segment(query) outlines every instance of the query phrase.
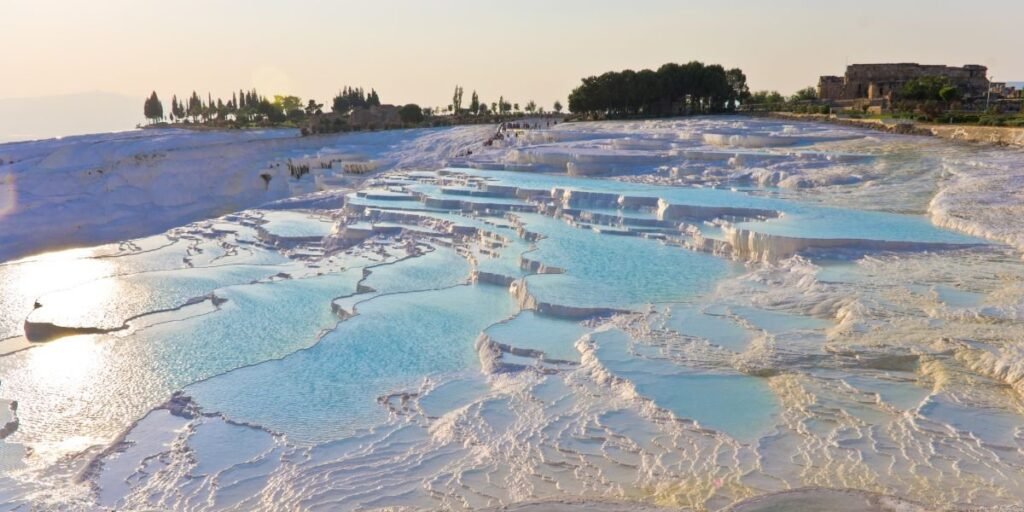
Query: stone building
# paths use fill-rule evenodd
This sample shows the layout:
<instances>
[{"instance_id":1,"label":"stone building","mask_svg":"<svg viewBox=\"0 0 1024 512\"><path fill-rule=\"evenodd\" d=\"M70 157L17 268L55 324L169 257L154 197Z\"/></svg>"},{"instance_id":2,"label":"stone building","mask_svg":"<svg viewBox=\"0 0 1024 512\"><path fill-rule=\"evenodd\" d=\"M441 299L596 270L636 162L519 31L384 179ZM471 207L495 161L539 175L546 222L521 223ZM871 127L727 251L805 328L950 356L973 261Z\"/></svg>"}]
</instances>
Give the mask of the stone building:
<instances>
[{"instance_id":1,"label":"stone building","mask_svg":"<svg viewBox=\"0 0 1024 512\"><path fill-rule=\"evenodd\" d=\"M1005 99L1019 99L1023 97L1020 90L1016 87L1003 82L993 82L990 89L993 96Z\"/></svg>"},{"instance_id":2,"label":"stone building","mask_svg":"<svg viewBox=\"0 0 1024 512\"><path fill-rule=\"evenodd\" d=\"M350 128L359 129L380 129L397 128L402 126L401 120L398 107L393 105L378 105L380 106L360 107L352 109L348 116L348 124Z\"/></svg>"},{"instance_id":3,"label":"stone building","mask_svg":"<svg viewBox=\"0 0 1024 512\"><path fill-rule=\"evenodd\" d=\"M895 63L891 64L860 64L848 65L844 76L820 76L818 87L819 99L831 101L856 100L892 100L895 92L912 79L926 77L943 77L959 89L966 98L984 96L988 88L987 67L979 65L967 65L960 67L937 65L924 65L913 63Z\"/></svg>"}]
</instances>

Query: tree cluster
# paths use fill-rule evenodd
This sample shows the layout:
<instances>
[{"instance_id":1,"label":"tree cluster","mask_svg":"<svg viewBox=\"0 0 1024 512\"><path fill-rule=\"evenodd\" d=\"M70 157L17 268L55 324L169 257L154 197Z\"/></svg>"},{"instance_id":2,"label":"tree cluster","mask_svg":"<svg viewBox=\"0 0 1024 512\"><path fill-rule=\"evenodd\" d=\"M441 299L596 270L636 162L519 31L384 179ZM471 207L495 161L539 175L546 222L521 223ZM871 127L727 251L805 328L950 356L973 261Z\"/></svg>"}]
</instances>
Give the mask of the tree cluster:
<instances>
[{"instance_id":1,"label":"tree cluster","mask_svg":"<svg viewBox=\"0 0 1024 512\"><path fill-rule=\"evenodd\" d=\"M347 113L355 108L362 108L381 105L379 97L375 90L371 89L370 93L365 93L363 87L357 87L345 86L332 100L332 112L343 114Z\"/></svg>"},{"instance_id":2,"label":"tree cluster","mask_svg":"<svg viewBox=\"0 0 1024 512\"><path fill-rule=\"evenodd\" d=\"M324 105L311 99L304 103L300 97L289 95L276 95L269 99L254 90L240 90L225 101L210 94L204 99L196 92L180 100L174 95L171 101L169 117L172 122L199 123L240 127L252 124L264 125L285 123L295 126L305 123L303 130L310 133L330 133L361 128L348 122L354 109L381 106L381 101L377 92L372 88L368 93L361 87L345 86L331 99L331 115L324 115ZM490 122L488 115L521 114L524 109L527 114L544 113L544 109L530 99L520 111L520 105L501 98L488 106L474 90L467 105L464 109L463 87L457 84L447 111L456 115L448 118L436 117L446 110L442 107L421 107L415 104L399 106L399 116L404 126L428 124L432 126L472 122ZM152 123L164 119L163 106L155 92L145 100L144 114ZM553 111L561 113L562 104L556 100ZM468 113L478 117L474 119L459 116Z\"/></svg>"},{"instance_id":3,"label":"tree cluster","mask_svg":"<svg viewBox=\"0 0 1024 512\"><path fill-rule=\"evenodd\" d=\"M455 85L451 103L447 106L446 110L455 115L467 113L475 116L516 114L523 112L530 114L538 113L543 115L545 111L544 107L539 107L535 101L530 100L520 109L520 104L507 101L502 95L497 102L488 103L480 98L476 90L472 91L470 100L467 107L463 109L464 91L462 85ZM555 101L555 112L562 112L561 102ZM425 112L429 110L432 116L435 110L427 108Z\"/></svg>"},{"instance_id":4,"label":"tree cluster","mask_svg":"<svg viewBox=\"0 0 1024 512\"><path fill-rule=\"evenodd\" d=\"M928 120L935 120L953 108L954 104L962 101L962 93L958 88L951 84L947 78L936 76L924 76L907 81L896 93L892 110L904 112L916 112Z\"/></svg>"},{"instance_id":5,"label":"tree cluster","mask_svg":"<svg viewBox=\"0 0 1024 512\"><path fill-rule=\"evenodd\" d=\"M920 101L940 101L948 103L960 100L962 95L958 89L950 83L948 79L944 77L932 76L926 76L910 80L901 87L897 94L897 98L901 100Z\"/></svg>"},{"instance_id":6,"label":"tree cluster","mask_svg":"<svg viewBox=\"0 0 1024 512\"><path fill-rule=\"evenodd\" d=\"M762 90L751 93L745 104L758 105L773 105L785 103L786 98L777 91Z\"/></svg>"},{"instance_id":7,"label":"tree cluster","mask_svg":"<svg viewBox=\"0 0 1024 512\"><path fill-rule=\"evenodd\" d=\"M425 118L423 109L419 106L415 104L407 104L399 109L398 114L403 124L418 124L423 122Z\"/></svg>"},{"instance_id":8,"label":"tree cluster","mask_svg":"<svg viewBox=\"0 0 1024 512\"><path fill-rule=\"evenodd\" d=\"M279 101L277 96L273 103L254 89L248 91L240 90L226 101L220 98L214 99L209 93L204 101L194 90L189 97L179 100L176 95L172 96L169 117L171 121L200 122L223 121L232 120L243 123L264 121L281 122L286 119L287 108L297 104L301 101L295 97L284 97L289 99L287 105ZM150 118L151 104L155 97L155 92L146 102L147 118ZM162 113L162 104L159 109Z\"/></svg>"},{"instance_id":9,"label":"tree cluster","mask_svg":"<svg viewBox=\"0 0 1024 512\"><path fill-rule=\"evenodd\" d=\"M324 104L312 99L305 103L296 95L276 95L271 99L253 90L239 90L226 100L220 98L214 99L210 93L204 99L194 90L191 95L179 100L177 95L172 96L168 118L173 122L196 123L239 126L254 124L273 124L288 123L297 124L310 117L323 115ZM367 93L361 88L345 86L332 101L332 110L346 115L354 108L381 105L378 93L374 89ZM163 107L155 92L145 100L144 114L152 123L164 119Z\"/></svg>"},{"instance_id":10,"label":"tree cluster","mask_svg":"<svg viewBox=\"0 0 1024 512\"><path fill-rule=\"evenodd\" d=\"M816 88L812 86L809 86L799 90L790 97L790 102L813 101L818 99L818 96Z\"/></svg>"},{"instance_id":11,"label":"tree cluster","mask_svg":"<svg viewBox=\"0 0 1024 512\"><path fill-rule=\"evenodd\" d=\"M744 72L737 68L727 70L718 64L706 65L696 60L685 64L666 63L654 71L647 69L637 71L629 70L607 72L601 75L584 78L580 86L574 89L569 96L569 108L573 113L614 117L627 117L636 116L653 117L697 113L713 113L733 110L738 102L746 99L750 95Z\"/></svg>"}]
</instances>

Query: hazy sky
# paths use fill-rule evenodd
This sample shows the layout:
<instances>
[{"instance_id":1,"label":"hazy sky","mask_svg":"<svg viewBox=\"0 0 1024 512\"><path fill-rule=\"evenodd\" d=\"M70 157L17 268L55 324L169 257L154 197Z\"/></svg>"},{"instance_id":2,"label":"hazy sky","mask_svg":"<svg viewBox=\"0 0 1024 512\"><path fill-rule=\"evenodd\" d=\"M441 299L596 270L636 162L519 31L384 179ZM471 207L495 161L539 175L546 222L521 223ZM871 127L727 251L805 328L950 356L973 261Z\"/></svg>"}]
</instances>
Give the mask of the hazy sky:
<instances>
[{"instance_id":1,"label":"hazy sky","mask_svg":"<svg viewBox=\"0 0 1024 512\"><path fill-rule=\"evenodd\" d=\"M226 96L241 87L258 87L263 94L286 93L326 100L345 83L376 88L384 102L416 102L422 105L447 105L456 82L463 85L467 95L475 88L488 103L501 95L523 104L530 98L545 106L564 98L583 76L614 69L656 67L664 62L697 60L745 69L752 89L777 89L786 94L815 82L819 74L841 74L846 63L885 61L988 65L996 80L1024 80L1024 1L862 0L851 2L818 1L576 0L362 0L358 1L178 0L171 2L140 0L0 0L0 99L99 91L136 96L140 99L154 88L163 99L195 90Z\"/></svg>"}]
</instances>

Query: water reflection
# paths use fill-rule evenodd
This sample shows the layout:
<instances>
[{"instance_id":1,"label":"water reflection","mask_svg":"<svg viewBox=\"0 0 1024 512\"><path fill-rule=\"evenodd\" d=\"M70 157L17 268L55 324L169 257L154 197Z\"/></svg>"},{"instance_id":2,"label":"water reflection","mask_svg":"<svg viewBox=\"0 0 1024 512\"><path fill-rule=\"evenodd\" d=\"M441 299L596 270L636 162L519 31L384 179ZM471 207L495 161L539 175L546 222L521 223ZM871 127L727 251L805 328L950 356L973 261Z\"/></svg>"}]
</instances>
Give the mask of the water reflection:
<instances>
[{"instance_id":1,"label":"water reflection","mask_svg":"<svg viewBox=\"0 0 1024 512\"><path fill-rule=\"evenodd\" d=\"M32 310L34 304L42 295L114 274L117 266L114 260L107 258L96 259L90 258L94 253L94 249L75 249L46 254L34 258L0 266L0 339L22 334L22 322ZM111 281L109 286L90 287L71 297L75 304L83 306L107 303L117 292L116 285Z\"/></svg>"},{"instance_id":2,"label":"water reflection","mask_svg":"<svg viewBox=\"0 0 1024 512\"><path fill-rule=\"evenodd\" d=\"M63 338L57 341L39 345L25 353L21 370L12 373L13 379L4 382L3 391L34 389L29 400L20 400L20 414L29 415L35 412L54 417L77 417L84 418L93 414L87 408L88 398L98 392L97 387L104 387L104 372L109 346L103 343L99 335L82 335ZM102 442L103 438L82 437L81 432L65 432L63 436L48 436L52 440L33 444L33 448L43 459L54 458L81 450ZM23 440L19 429L14 439Z\"/></svg>"}]
</instances>

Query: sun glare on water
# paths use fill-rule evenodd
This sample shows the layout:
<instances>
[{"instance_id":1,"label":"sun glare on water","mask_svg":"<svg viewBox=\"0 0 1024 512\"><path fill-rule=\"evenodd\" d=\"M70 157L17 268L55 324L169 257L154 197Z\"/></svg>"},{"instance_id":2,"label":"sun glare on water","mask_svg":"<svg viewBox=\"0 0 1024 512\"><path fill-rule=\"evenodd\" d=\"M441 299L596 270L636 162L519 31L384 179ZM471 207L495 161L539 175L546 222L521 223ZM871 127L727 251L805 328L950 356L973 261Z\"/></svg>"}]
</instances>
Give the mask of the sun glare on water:
<instances>
[{"instance_id":1,"label":"sun glare on water","mask_svg":"<svg viewBox=\"0 0 1024 512\"><path fill-rule=\"evenodd\" d=\"M84 249L63 251L42 255L31 260L15 263L0 270L0 283L5 301L11 301L13 307L24 307L23 304L32 304L46 294L59 290L70 288L86 282L100 279L116 273L116 264L108 259L99 259L89 258L93 251ZM83 307L106 302L118 291L112 282L109 286L96 286L88 287L88 292L79 297L65 297L74 300ZM5 314L24 316L15 311L6 311Z\"/></svg>"},{"instance_id":2,"label":"sun glare on water","mask_svg":"<svg viewBox=\"0 0 1024 512\"><path fill-rule=\"evenodd\" d=\"M84 335L64 338L58 343L42 344L27 353L26 369L37 375L46 375L52 384L67 391L68 395L81 394L74 391L83 391L94 378L101 365L103 358L99 337L95 335ZM64 406L73 407L72 403Z\"/></svg>"},{"instance_id":3,"label":"sun glare on water","mask_svg":"<svg viewBox=\"0 0 1024 512\"><path fill-rule=\"evenodd\" d=\"M44 429L57 427L58 431L38 432L31 428L20 429L15 437L16 441L29 443L41 461L50 461L104 442L105 437L96 432L95 426L100 419L90 407L88 397L98 395L109 383L106 374L108 351L100 335L78 335L40 344L25 352L25 356L16 381L9 382L13 387L5 392L16 392L22 400L22 415L35 418L43 424L37 426ZM80 418L82 429L68 430L61 428L59 418Z\"/></svg>"}]
</instances>

